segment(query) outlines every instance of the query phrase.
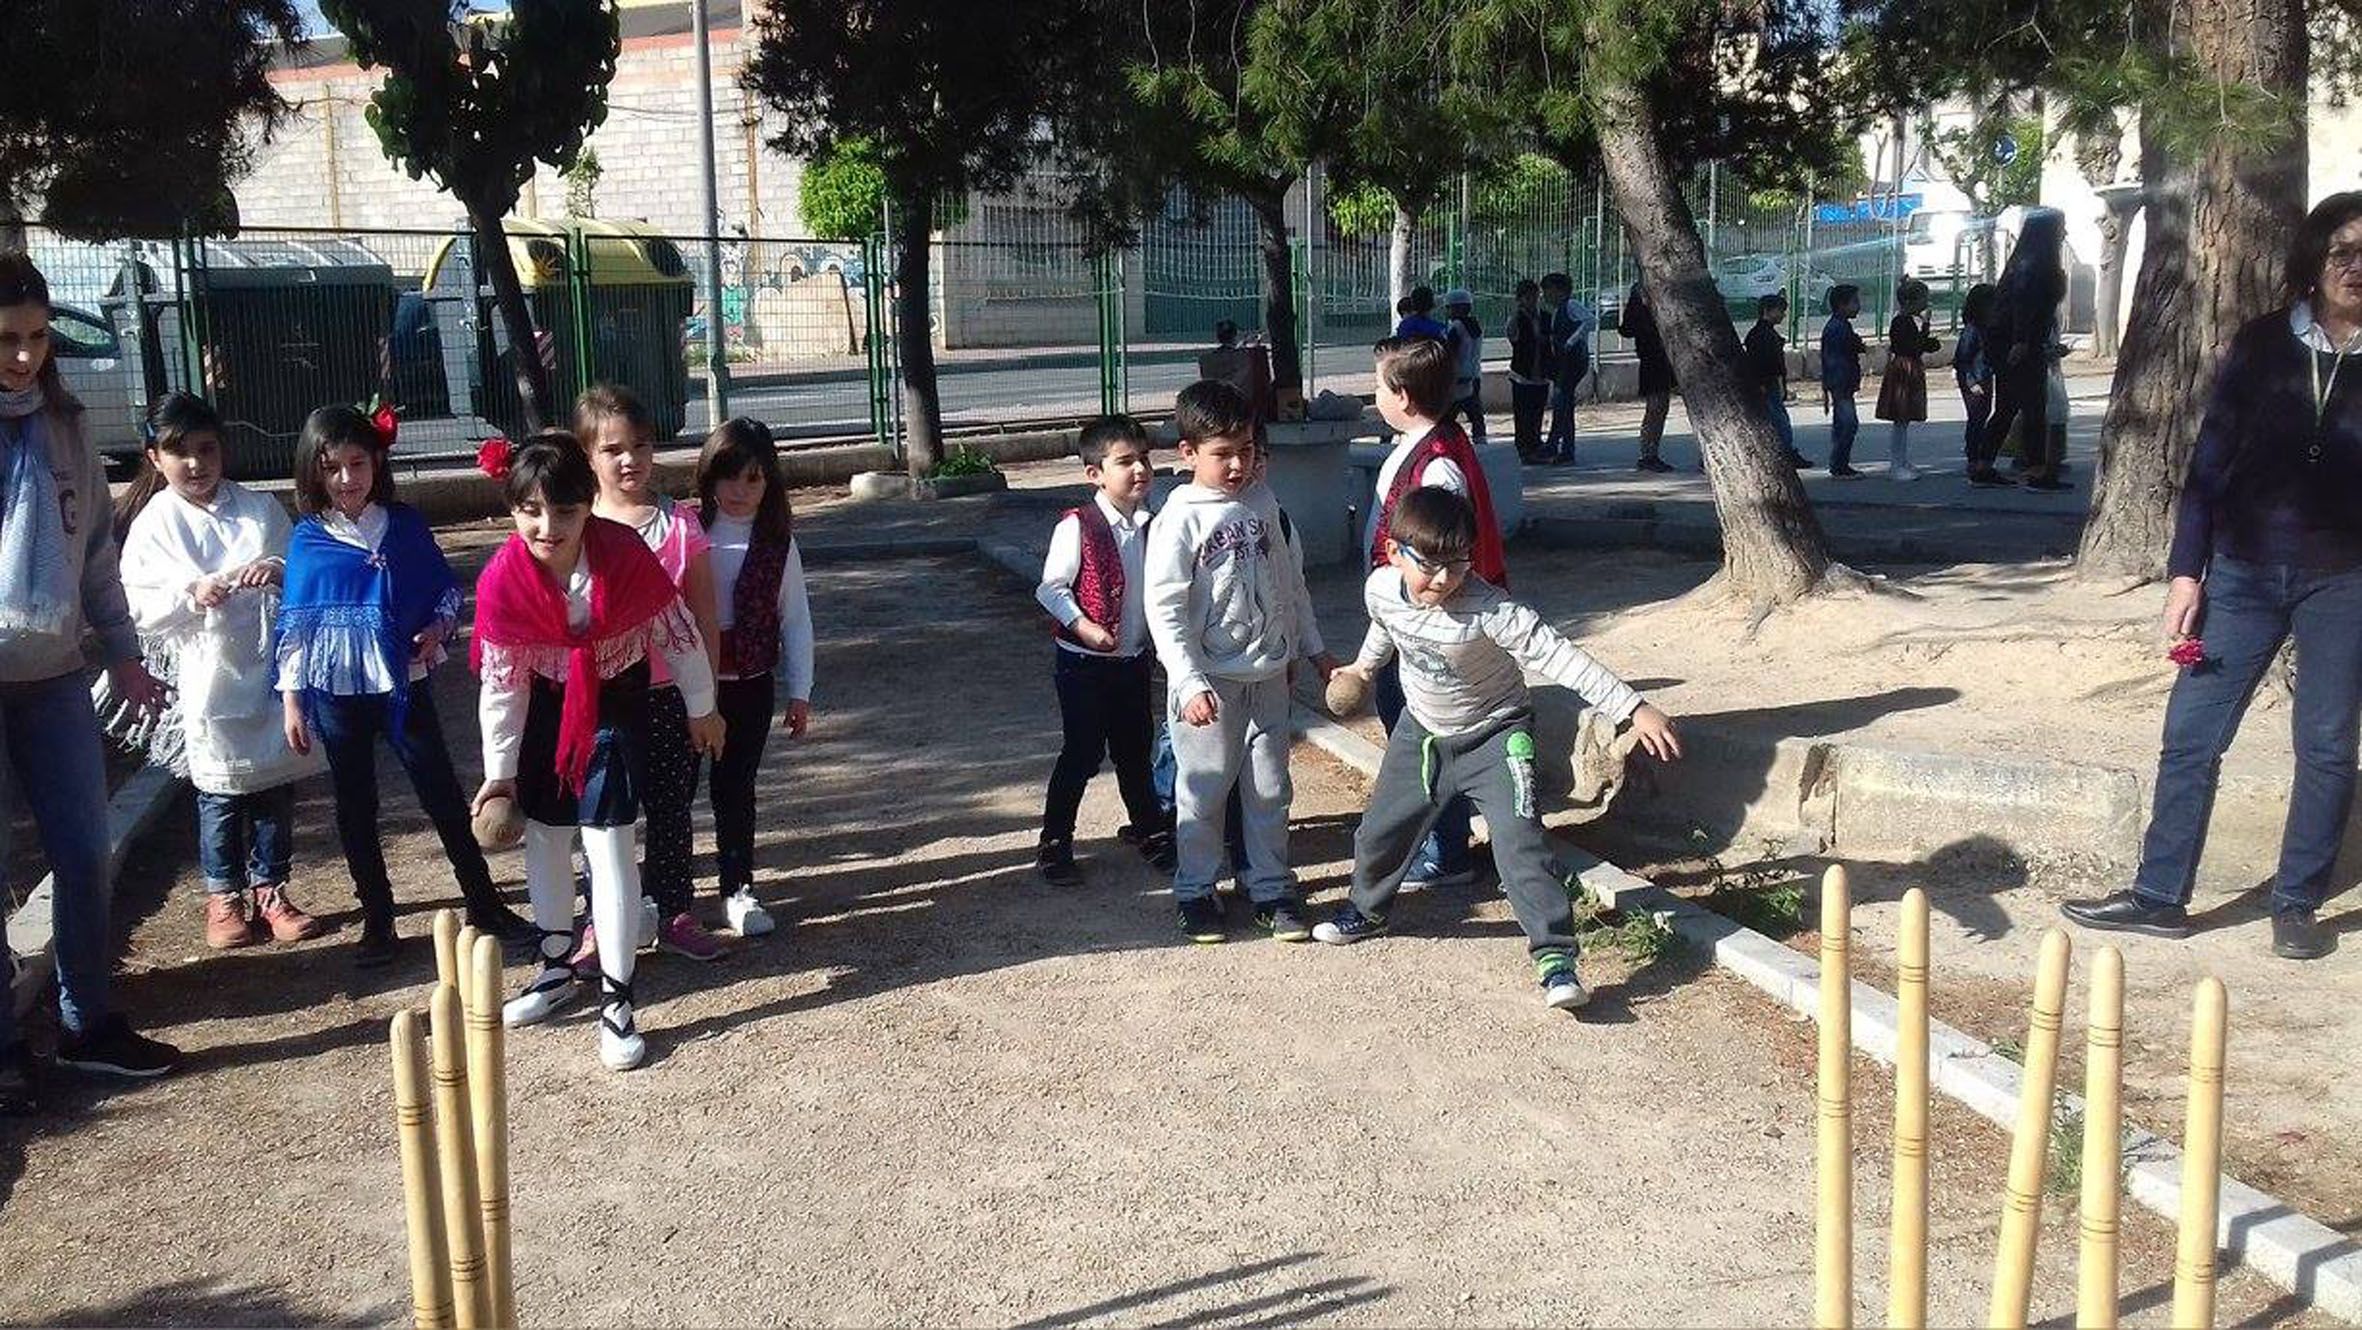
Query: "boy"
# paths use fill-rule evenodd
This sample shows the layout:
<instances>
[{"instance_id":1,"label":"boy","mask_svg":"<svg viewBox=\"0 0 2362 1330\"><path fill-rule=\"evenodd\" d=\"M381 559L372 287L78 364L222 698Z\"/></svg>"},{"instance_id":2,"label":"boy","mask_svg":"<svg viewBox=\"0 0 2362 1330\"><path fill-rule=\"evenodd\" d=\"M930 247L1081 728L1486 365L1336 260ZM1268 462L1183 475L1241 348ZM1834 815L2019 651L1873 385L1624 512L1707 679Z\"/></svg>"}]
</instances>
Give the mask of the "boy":
<instances>
[{"instance_id":1,"label":"boy","mask_svg":"<svg viewBox=\"0 0 2362 1330\"><path fill-rule=\"evenodd\" d=\"M1479 517L1473 549L1476 573L1498 588L1508 585L1504 557L1485 475L1465 434L1443 417L1452 390L1453 366L1448 350L1430 341L1397 338L1379 342L1375 348L1377 403L1382 418L1397 431L1396 443L1378 472L1363 539L1370 569L1387 566L1386 542L1393 514L1404 494L1431 485L1465 496ZM1453 801L1423 845L1408 876L1415 887L1457 886L1469 881L1469 808L1465 801ZM1398 673L1391 665L1376 676L1376 705L1381 720L1391 732L1404 707Z\"/></svg>"},{"instance_id":2,"label":"boy","mask_svg":"<svg viewBox=\"0 0 2362 1330\"><path fill-rule=\"evenodd\" d=\"M1795 447L1793 427L1786 401L1786 339L1779 329L1788 312L1788 302L1783 294L1771 293L1758 299L1758 320L1743 340L1747 371L1765 395L1768 416L1792 466L1801 470L1812 465Z\"/></svg>"},{"instance_id":3,"label":"boy","mask_svg":"<svg viewBox=\"0 0 2362 1330\"><path fill-rule=\"evenodd\" d=\"M1152 733L1150 644L1144 607L1144 553L1150 521L1151 445L1146 430L1129 416L1111 415L1092 420L1081 430L1077 449L1095 493L1090 503L1067 512L1054 529L1036 598L1058 624L1054 679L1062 721L1064 744L1050 778L1037 857L1038 872L1051 885L1068 886L1082 881L1072 855L1078 804L1104 756L1112 758L1131 824L1127 829L1145 857L1165 872L1174 866L1168 823L1155 794L1151 762Z\"/></svg>"},{"instance_id":4,"label":"boy","mask_svg":"<svg viewBox=\"0 0 2362 1330\"><path fill-rule=\"evenodd\" d=\"M1393 731L1358 832L1349 901L1314 931L1322 943L1350 944L1384 933L1406 854L1455 798L1472 798L1486 817L1503 886L1523 930L1547 1005L1569 1011L1589 998L1577 976L1571 901L1546 842L1533 795L1533 713L1522 669L1571 689L1620 725L1629 721L1642 747L1663 762L1680 758L1679 740L1669 719L1604 667L1469 569L1482 521L1465 498L1431 486L1413 491L1398 506L1388 544L1388 566L1372 573L1364 588L1370 628L1349 673L1361 682L1398 657L1409 708Z\"/></svg>"},{"instance_id":5,"label":"boy","mask_svg":"<svg viewBox=\"0 0 2362 1330\"><path fill-rule=\"evenodd\" d=\"M1521 461L1532 465L1545 459L1541 443L1542 421L1551 393L1555 359L1549 332L1550 316L1539 308L1540 286L1533 279L1520 279L1515 288L1515 305L1508 334L1511 350L1509 369L1515 444Z\"/></svg>"},{"instance_id":6,"label":"boy","mask_svg":"<svg viewBox=\"0 0 2362 1330\"><path fill-rule=\"evenodd\" d=\"M1574 460L1574 402L1577 389L1591 369L1590 339L1598 318L1588 306L1573 299L1571 280L1564 272L1547 273L1541 281L1542 296L1550 309L1553 383L1550 425L1543 455L1558 465L1571 465Z\"/></svg>"},{"instance_id":7,"label":"boy","mask_svg":"<svg viewBox=\"0 0 2362 1330\"><path fill-rule=\"evenodd\" d=\"M1849 323L1861 309L1858 286L1842 283L1831 288L1826 298L1830 316L1820 338L1820 377L1832 417L1829 474L1838 479L1858 478L1861 474L1849 464L1859 425L1856 397L1862 383L1862 357L1868 346Z\"/></svg>"},{"instance_id":8,"label":"boy","mask_svg":"<svg viewBox=\"0 0 2362 1330\"><path fill-rule=\"evenodd\" d=\"M1473 294L1464 288L1453 288L1444 297L1449 333L1447 344L1454 354L1455 368L1454 398L1450 413L1465 424L1466 431L1475 445L1482 446L1487 438L1481 399L1483 339L1482 327L1473 314Z\"/></svg>"},{"instance_id":9,"label":"boy","mask_svg":"<svg viewBox=\"0 0 2362 1330\"><path fill-rule=\"evenodd\" d=\"M1281 941L1310 938L1287 855L1291 722L1290 667L1298 657L1310 657L1325 680L1337 665L1321 643L1295 537L1283 527L1271 490L1256 480L1256 425L1243 396L1228 384L1201 380L1180 392L1174 416L1191 481L1173 491L1147 542L1145 606L1149 632L1169 682L1168 721L1176 763L1175 894L1181 928L1195 943L1221 942L1226 926L1213 889L1222 864L1224 804L1234 785L1240 790L1247 889L1258 925Z\"/></svg>"}]
</instances>

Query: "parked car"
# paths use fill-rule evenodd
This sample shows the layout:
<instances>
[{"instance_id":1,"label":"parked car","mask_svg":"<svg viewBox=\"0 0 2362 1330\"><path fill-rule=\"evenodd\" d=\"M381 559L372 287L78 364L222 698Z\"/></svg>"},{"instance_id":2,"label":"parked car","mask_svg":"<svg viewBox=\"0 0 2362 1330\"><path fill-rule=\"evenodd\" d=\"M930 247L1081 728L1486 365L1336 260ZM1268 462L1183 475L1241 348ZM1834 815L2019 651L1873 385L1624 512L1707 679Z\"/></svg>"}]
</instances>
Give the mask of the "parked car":
<instances>
[{"instance_id":1,"label":"parked car","mask_svg":"<svg viewBox=\"0 0 2362 1330\"><path fill-rule=\"evenodd\" d=\"M146 402L138 364L116 331L100 315L74 305L58 304L51 308L52 349L64 382L85 407L83 426L87 437L107 460L110 473L123 474L136 464L142 452L142 423Z\"/></svg>"}]
</instances>

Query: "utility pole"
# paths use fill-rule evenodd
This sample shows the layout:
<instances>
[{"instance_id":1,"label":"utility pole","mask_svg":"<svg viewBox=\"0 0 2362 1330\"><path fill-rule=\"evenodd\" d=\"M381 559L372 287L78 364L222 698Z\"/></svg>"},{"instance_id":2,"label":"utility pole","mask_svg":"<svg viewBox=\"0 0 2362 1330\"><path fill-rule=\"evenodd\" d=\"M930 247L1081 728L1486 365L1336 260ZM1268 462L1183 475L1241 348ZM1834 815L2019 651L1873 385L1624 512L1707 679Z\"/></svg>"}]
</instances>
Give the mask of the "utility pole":
<instances>
[{"instance_id":1,"label":"utility pole","mask_svg":"<svg viewBox=\"0 0 2362 1330\"><path fill-rule=\"evenodd\" d=\"M701 211L706 249L706 324L708 429L717 428L727 418L728 376L725 311L723 305L716 153L714 135L709 0L693 0L694 32L698 102L698 150L702 165Z\"/></svg>"}]
</instances>

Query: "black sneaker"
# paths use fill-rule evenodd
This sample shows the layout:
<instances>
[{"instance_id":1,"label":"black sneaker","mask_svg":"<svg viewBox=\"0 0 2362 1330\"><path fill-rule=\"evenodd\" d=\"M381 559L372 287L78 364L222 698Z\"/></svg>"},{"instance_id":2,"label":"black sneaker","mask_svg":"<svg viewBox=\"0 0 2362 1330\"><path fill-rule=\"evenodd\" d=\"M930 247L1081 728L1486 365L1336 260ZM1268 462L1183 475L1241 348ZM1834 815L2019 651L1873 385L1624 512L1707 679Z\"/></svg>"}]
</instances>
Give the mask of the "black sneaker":
<instances>
[{"instance_id":1,"label":"black sneaker","mask_svg":"<svg viewBox=\"0 0 2362 1330\"><path fill-rule=\"evenodd\" d=\"M0 1117L30 1115L38 1110L38 1087L36 1066L28 1048L20 1042L0 1054Z\"/></svg>"},{"instance_id":2,"label":"black sneaker","mask_svg":"<svg viewBox=\"0 0 2362 1330\"><path fill-rule=\"evenodd\" d=\"M2309 911L2288 911L2272 915L2273 954L2281 958L2295 960L2313 960L2327 956L2335 947L2334 937L2320 925L2314 913Z\"/></svg>"},{"instance_id":3,"label":"black sneaker","mask_svg":"<svg viewBox=\"0 0 2362 1330\"><path fill-rule=\"evenodd\" d=\"M138 1035L120 1014L113 1014L79 1036L68 1036L60 1045L55 1059L61 1065L83 1071L137 1079L151 1079L165 1075L176 1069L181 1054L175 1047Z\"/></svg>"},{"instance_id":4,"label":"black sneaker","mask_svg":"<svg viewBox=\"0 0 2362 1330\"><path fill-rule=\"evenodd\" d=\"M1792 448L1787 453L1787 462L1795 470L1806 470L1818 465L1799 451Z\"/></svg>"},{"instance_id":5,"label":"black sneaker","mask_svg":"<svg viewBox=\"0 0 2362 1330\"><path fill-rule=\"evenodd\" d=\"M2175 939L2186 938L2190 931L2185 909L2177 905L2160 905L2145 901L2129 890L2093 900L2064 902L2061 907L2061 913L2070 920L2098 930L2128 932Z\"/></svg>"},{"instance_id":6,"label":"black sneaker","mask_svg":"<svg viewBox=\"0 0 2362 1330\"><path fill-rule=\"evenodd\" d=\"M1588 1003L1590 993L1579 980L1573 961L1563 957L1552 957L1543 963L1538 976L1546 1005L1559 1010L1572 1011Z\"/></svg>"},{"instance_id":7,"label":"black sneaker","mask_svg":"<svg viewBox=\"0 0 2362 1330\"><path fill-rule=\"evenodd\" d=\"M2050 476L2030 476L2022 482L2025 489L2042 492L2063 492L2072 491L2073 486L2065 481Z\"/></svg>"},{"instance_id":8,"label":"black sneaker","mask_svg":"<svg viewBox=\"0 0 2362 1330\"><path fill-rule=\"evenodd\" d=\"M393 963L397 956L398 938L393 922L389 919L382 921L368 921L364 923L360 937L354 949L354 962L357 967L367 969L381 968Z\"/></svg>"},{"instance_id":9,"label":"black sneaker","mask_svg":"<svg viewBox=\"0 0 2362 1330\"><path fill-rule=\"evenodd\" d=\"M1990 467L1971 469L1967 476L1968 481L1972 486L1986 488L2013 488L2018 483L2013 477L2007 476Z\"/></svg>"},{"instance_id":10,"label":"black sneaker","mask_svg":"<svg viewBox=\"0 0 2362 1330\"><path fill-rule=\"evenodd\" d=\"M1329 945L1347 945L1383 935L1388 931L1388 925L1381 919L1364 914L1352 905L1348 904L1339 908L1337 912L1312 930L1313 939Z\"/></svg>"},{"instance_id":11,"label":"black sneaker","mask_svg":"<svg viewBox=\"0 0 2362 1330\"><path fill-rule=\"evenodd\" d=\"M1223 942L1226 936L1226 923L1220 904L1207 896L1183 900L1178 907L1178 917L1181 930L1193 943L1212 944Z\"/></svg>"},{"instance_id":12,"label":"black sneaker","mask_svg":"<svg viewBox=\"0 0 2362 1330\"><path fill-rule=\"evenodd\" d=\"M1275 940L1285 942L1308 942L1312 936L1312 929L1301 917L1300 908L1294 901L1284 901L1257 907L1254 917L1256 924Z\"/></svg>"},{"instance_id":13,"label":"black sneaker","mask_svg":"<svg viewBox=\"0 0 2362 1330\"><path fill-rule=\"evenodd\" d=\"M1073 886L1082 883L1083 876L1074 862L1071 839L1044 838L1037 849L1036 868L1043 880L1053 886Z\"/></svg>"},{"instance_id":14,"label":"black sneaker","mask_svg":"<svg viewBox=\"0 0 2362 1330\"><path fill-rule=\"evenodd\" d=\"M1642 457L1635 462L1634 470L1654 474L1672 473L1677 468L1657 457Z\"/></svg>"},{"instance_id":15,"label":"black sneaker","mask_svg":"<svg viewBox=\"0 0 2362 1330\"><path fill-rule=\"evenodd\" d=\"M1836 479L1852 479L1859 478L1864 474L1849 465L1837 465L1829 468L1829 475Z\"/></svg>"},{"instance_id":16,"label":"black sneaker","mask_svg":"<svg viewBox=\"0 0 2362 1330\"><path fill-rule=\"evenodd\" d=\"M1177 866L1177 851L1172 834L1159 832L1150 835L1139 842L1140 853L1154 869L1162 873L1172 873Z\"/></svg>"},{"instance_id":17,"label":"black sneaker","mask_svg":"<svg viewBox=\"0 0 2362 1330\"><path fill-rule=\"evenodd\" d=\"M507 960L528 960L534 953L542 932L529 920L503 905L496 913L482 914L469 911L466 922L481 933L499 940Z\"/></svg>"}]
</instances>

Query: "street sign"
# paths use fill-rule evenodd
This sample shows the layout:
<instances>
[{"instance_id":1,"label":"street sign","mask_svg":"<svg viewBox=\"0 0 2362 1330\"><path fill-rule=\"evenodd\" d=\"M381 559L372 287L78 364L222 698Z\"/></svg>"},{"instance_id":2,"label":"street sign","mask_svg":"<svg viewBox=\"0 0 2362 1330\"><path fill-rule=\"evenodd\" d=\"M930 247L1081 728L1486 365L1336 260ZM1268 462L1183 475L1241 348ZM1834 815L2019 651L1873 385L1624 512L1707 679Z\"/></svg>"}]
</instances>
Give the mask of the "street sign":
<instances>
[{"instance_id":1,"label":"street sign","mask_svg":"<svg viewBox=\"0 0 2362 1330\"><path fill-rule=\"evenodd\" d=\"M2013 135L2003 131L1996 139L1993 146L1993 155L1996 162L2005 167L2013 163L2019 154L2019 146Z\"/></svg>"}]
</instances>

